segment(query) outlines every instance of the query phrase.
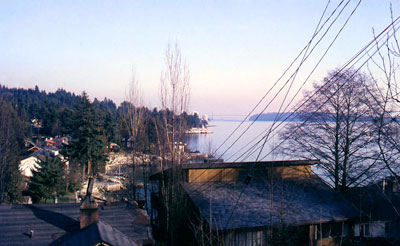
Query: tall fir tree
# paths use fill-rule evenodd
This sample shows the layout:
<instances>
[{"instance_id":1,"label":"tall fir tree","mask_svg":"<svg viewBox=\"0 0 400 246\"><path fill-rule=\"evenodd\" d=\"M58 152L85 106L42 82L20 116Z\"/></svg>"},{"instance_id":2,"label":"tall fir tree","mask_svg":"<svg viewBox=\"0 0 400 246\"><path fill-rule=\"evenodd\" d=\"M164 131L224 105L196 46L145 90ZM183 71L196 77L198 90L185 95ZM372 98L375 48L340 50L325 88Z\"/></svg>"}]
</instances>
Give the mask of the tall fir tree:
<instances>
[{"instance_id":1,"label":"tall fir tree","mask_svg":"<svg viewBox=\"0 0 400 246\"><path fill-rule=\"evenodd\" d=\"M102 132L102 123L98 118L86 92L83 92L76 104L73 117L73 128L71 132L72 141L69 147L69 154L72 159L73 160L81 165L82 171L82 179L85 179L86 174L91 175L104 170L105 164L105 145Z\"/></svg>"},{"instance_id":2,"label":"tall fir tree","mask_svg":"<svg viewBox=\"0 0 400 246\"><path fill-rule=\"evenodd\" d=\"M64 172L62 169L62 165L61 161L57 158L52 158L46 157L46 160L42 161L38 163L40 167L37 171L33 170L33 174L28 185L28 190L33 202L36 203L43 199L46 201L56 196L64 195L66 183L65 184Z\"/></svg>"},{"instance_id":3,"label":"tall fir tree","mask_svg":"<svg viewBox=\"0 0 400 246\"><path fill-rule=\"evenodd\" d=\"M115 119L109 110L105 113L104 120L104 134L108 145L112 142L119 142L118 139L118 127Z\"/></svg>"},{"instance_id":4,"label":"tall fir tree","mask_svg":"<svg viewBox=\"0 0 400 246\"><path fill-rule=\"evenodd\" d=\"M24 125L20 120L16 112L10 103L0 97L0 203L6 202L7 203L13 203L18 201L21 199L22 183L22 177L18 168L18 157L20 153L20 146L23 142Z\"/></svg>"}]
</instances>

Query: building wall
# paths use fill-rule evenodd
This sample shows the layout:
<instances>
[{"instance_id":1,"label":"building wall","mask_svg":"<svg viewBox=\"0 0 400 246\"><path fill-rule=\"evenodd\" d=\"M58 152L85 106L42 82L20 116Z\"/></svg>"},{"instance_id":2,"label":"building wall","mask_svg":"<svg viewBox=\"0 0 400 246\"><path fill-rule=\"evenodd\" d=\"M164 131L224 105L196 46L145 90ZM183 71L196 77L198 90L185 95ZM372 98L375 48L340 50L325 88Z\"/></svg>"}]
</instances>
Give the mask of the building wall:
<instances>
[{"instance_id":1,"label":"building wall","mask_svg":"<svg viewBox=\"0 0 400 246\"><path fill-rule=\"evenodd\" d=\"M190 169L188 175L188 181L189 183L193 182L197 182L218 181L216 182L223 181L233 181L237 180L242 176L244 175L245 170L240 168L222 168L218 169Z\"/></svg>"},{"instance_id":2,"label":"building wall","mask_svg":"<svg viewBox=\"0 0 400 246\"><path fill-rule=\"evenodd\" d=\"M212 181L216 182L227 181L234 181L245 178L248 172L248 168L216 168L212 169L211 168L207 169L188 169L188 182L203 182ZM257 168L254 172L254 174L266 176L271 173L273 177L293 178L294 177L306 177L310 176L311 170L311 165L305 165L303 166L298 166L276 167Z\"/></svg>"},{"instance_id":3,"label":"building wall","mask_svg":"<svg viewBox=\"0 0 400 246\"><path fill-rule=\"evenodd\" d=\"M349 236L349 229L351 224L347 222L338 222L334 223L328 223L313 225L309 225L309 233L310 245L315 246L327 246L340 245L344 243L344 242L348 242Z\"/></svg>"},{"instance_id":4,"label":"building wall","mask_svg":"<svg viewBox=\"0 0 400 246\"><path fill-rule=\"evenodd\" d=\"M275 176L286 178L302 177L306 177L310 176L311 172L311 167L310 165L307 165L303 166L296 166L280 167L276 167L272 168L272 174Z\"/></svg>"},{"instance_id":5,"label":"building wall","mask_svg":"<svg viewBox=\"0 0 400 246\"><path fill-rule=\"evenodd\" d=\"M259 229L235 230L228 232L223 235L223 241L222 245L227 246L251 246L284 245L310 245L309 236L309 226L288 227L282 226L284 227L269 228Z\"/></svg>"},{"instance_id":6,"label":"building wall","mask_svg":"<svg viewBox=\"0 0 400 246\"><path fill-rule=\"evenodd\" d=\"M360 229L361 225L364 225L369 224L369 235L365 235L364 233L364 237L385 237L385 222L383 221L372 221L374 222L364 223L356 223L355 226L355 230L354 235L358 237L359 235L360 237Z\"/></svg>"},{"instance_id":7,"label":"building wall","mask_svg":"<svg viewBox=\"0 0 400 246\"><path fill-rule=\"evenodd\" d=\"M266 240L266 235L265 231L247 231L237 232L233 231L228 233L224 235L223 245L228 246L262 246L267 245Z\"/></svg>"}]
</instances>

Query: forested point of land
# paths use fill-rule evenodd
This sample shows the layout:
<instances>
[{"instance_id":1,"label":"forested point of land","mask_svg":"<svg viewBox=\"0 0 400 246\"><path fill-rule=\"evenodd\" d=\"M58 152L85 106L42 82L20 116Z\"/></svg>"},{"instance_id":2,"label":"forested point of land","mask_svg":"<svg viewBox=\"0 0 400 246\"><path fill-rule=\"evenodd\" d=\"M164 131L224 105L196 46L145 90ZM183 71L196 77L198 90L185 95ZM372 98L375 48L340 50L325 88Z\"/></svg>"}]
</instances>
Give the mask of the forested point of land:
<instances>
[{"instance_id":1,"label":"forested point of land","mask_svg":"<svg viewBox=\"0 0 400 246\"><path fill-rule=\"evenodd\" d=\"M60 136L67 135L71 132L71 128L73 124L71 117L76 109L74 108L82 95L78 95L72 92L69 92L64 89L59 89L54 92L47 92L44 90L40 90L38 86L34 88L9 88L0 84L0 98L11 104L17 114L19 119L24 123L26 129L21 129L26 137L31 137L38 134L45 136ZM127 117L130 103L124 100L118 107L111 99L105 98L99 101L96 97L92 103L98 121L100 121L106 142L114 142L120 144L122 139L130 135L125 121ZM142 130L146 139L141 139L148 143L156 143L155 123L161 122L164 112L167 116L173 114L168 110L165 112L156 108L150 109L146 107L142 108L145 129ZM197 115L182 114L187 128L200 126L201 121ZM40 127L36 129L30 126L32 123L32 119L40 123Z\"/></svg>"}]
</instances>

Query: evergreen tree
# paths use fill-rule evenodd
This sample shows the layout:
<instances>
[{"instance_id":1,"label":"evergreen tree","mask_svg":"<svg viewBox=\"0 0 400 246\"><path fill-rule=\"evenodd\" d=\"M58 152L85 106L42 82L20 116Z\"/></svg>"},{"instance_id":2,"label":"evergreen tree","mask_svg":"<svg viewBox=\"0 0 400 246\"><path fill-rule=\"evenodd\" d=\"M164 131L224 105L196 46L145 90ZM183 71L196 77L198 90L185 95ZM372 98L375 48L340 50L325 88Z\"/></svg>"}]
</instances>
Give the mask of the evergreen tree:
<instances>
[{"instance_id":1,"label":"evergreen tree","mask_svg":"<svg viewBox=\"0 0 400 246\"><path fill-rule=\"evenodd\" d=\"M116 122L111 113L112 112L106 112L104 120L104 132L108 146L111 142L118 142L118 127Z\"/></svg>"},{"instance_id":2,"label":"evergreen tree","mask_svg":"<svg viewBox=\"0 0 400 246\"><path fill-rule=\"evenodd\" d=\"M62 169L62 165L61 161L57 158L49 158L47 157L45 161L38 163L40 167L37 171L33 170L33 174L28 185L28 189L34 203L36 203L43 199L45 200L50 199L55 196L64 195L65 193L65 185L64 172Z\"/></svg>"},{"instance_id":3,"label":"evergreen tree","mask_svg":"<svg viewBox=\"0 0 400 246\"><path fill-rule=\"evenodd\" d=\"M19 119L17 114L9 102L0 98L0 203L4 202L11 203L16 202L21 199L22 184L22 178L18 168L18 156L20 152L20 144L23 143L23 138L24 126Z\"/></svg>"},{"instance_id":4,"label":"evergreen tree","mask_svg":"<svg viewBox=\"0 0 400 246\"><path fill-rule=\"evenodd\" d=\"M73 130L73 118L74 112L73 110L69 108L65 108L59 115L60 122L59 126L61 135L70 135Z\"/></svg>"},{"instance_id":5,"label":"evergreen tree","mask_svg":"<svg viewBox=\"0 0 400 246\"><path fill-rule=\"evenodd\" d=\"M80 97L75 106L75 110L73 120L73 129L71 133L72 140L69 149L69 154L72 159L80 164L82 169L82 179L84 180L86 174L94 174L101 170L103 170L105 165L105 144L102 137L102 122L97 118L93 107L86 92L83 92L82 96Z\"/></svg>"}]
</instances>

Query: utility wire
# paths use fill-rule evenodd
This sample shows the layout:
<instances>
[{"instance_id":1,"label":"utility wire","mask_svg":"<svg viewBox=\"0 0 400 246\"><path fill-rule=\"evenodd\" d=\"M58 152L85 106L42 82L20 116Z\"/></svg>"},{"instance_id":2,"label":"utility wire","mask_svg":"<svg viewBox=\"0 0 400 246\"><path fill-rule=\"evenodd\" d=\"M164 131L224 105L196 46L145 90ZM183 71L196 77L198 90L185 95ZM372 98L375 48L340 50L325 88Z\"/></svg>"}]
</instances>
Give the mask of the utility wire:
<instances>
[{"instance_id":1,"label":"utility wire","mask_svg":"<svg viewBox=\"0 0 400 246\"><path fill-rule=\"evenodd\" d=\"M373 44L374 44L377 39L381 39L379 41L385 37L383 34L387 31L388 31L391 26L391 25L387 27L376 37L377 38L370 42L361 50L343 67L339 70L339 72L343 71L345 67L346 66L350 65L350 63L354 61L361 53L365 53L359 58L354 63L354 64L358 63L363 57L367 55L364 51ZM299 106L294 106L298 108L294 109L294 111L292 107L291 113L274 128L273 131L277 129L284 123L289 119L291 119L291 117L295 118L295 113L316 94L325 87L321 87L315 91L312 95ZM265 136L262 138L254 145L248 150L253 149L265 138ZM396 22L400 21L398 17L394 23L393 21L393 26L397 25L396 24ZM254 151L247 155L244 159L248 158ZM235 160L236 161L246 153L247 151L240 156L240 157ZM367 61L371 59L373 57L368 54L369 57L371 58L367 60ZM385 42L381 44L381 48L385 43ZM393 33L389 35L393 37ZM374 48L375 47L371 47L370 50ZM375 55L377 51L375 51L374 54ZM276 134L272 135L276 137Z\"/></svg>"},{"instance_id":2,"label":"utility wire","mask_svg":"<svg viewBox=\"0 0 400 246\"><path fill-rule=\"evenodd\" d=\"M338 18L342 13L344 9L349 3L351 1L348 1L339 12L338 15L332 22L324 33L323 35L313 47L308 55L304 55L305 59L303 60L307 59L315 48L325 36L329 30L332 26L334 22L336 22ZM246 130L235 141L228 149L232 147L234 143L236 143L244 134L257 119L260 115L257 116L257 117ZM328 20L330 19L340 6L341 5L343 1L335 8L335 9L328 18ZM296 70L285 84L286 86L290 79L296 74L300 67L303 63L300 63L299 67ZM206 171L207 170L205 170L196 177L193 182L194 182L203 175ZM308 50L306 46L296 58L297 59L306 50ZM327 21L326 20L319 30L316 33L320 32L325 24L326 26ZM349 19L353 14L355 10L351 13L351 14L347 19L344 25L346 25ZM343 30L344 26L343 25L339 32L335 37L335 40L342 30ZM317 36L315 35L314 34L311 40L308 44L309 46L312 42L312 40ZM317 24L319 25L323 17L323 15L322 15L319 23ZM270 103L264 108L264 112L266 109L270 104ZM275 95L274 100L276 97L279 93ZM359 2L356 8L359 6L360 2ZM284 88L282 87L281 87L280 91ZM281 80L282 76L278 79ZM325 57L326 53L326 51L324 55ZM332 46L332 42L330 46ZM222 155L218 158L219 159ZM243 122L240 123L243 124ZM325 14L325 9L324 12Z\"/></svg>"},{"instance_id":3,"label":"utility wire","mask_svg":"<svg viewBox=\"0 0 400 246\"><path fill-rule=\"evenodd\" d=\"M293 83L294 79L297 75L298 72L305 61L312 53L314 50L325 36L336 21L350 2L349 0L343 7L340 11L337 16L328 27L327 29L322 36L314 46L311 50L307 57L305 52L302 60L295 71L290 77L282 86L269 102L263 109L256 117L251 123L237 138L217 159L221 158L224 154L236 144L239 140L250 128L267 109L277 97L283 90L292 79L292 81L291 86ZM318 32L316 31L313 36L312 40L308 44L306 51L306 53L316 35L315 33L318 33L323 27L327 22L324 23L324 24ZM336 12L336 8L333 12L334 13ZM328 18L330 19L332 15ZM321 20L322 18L324 16L321 16ZM318 26L320 23L319 21Z\"/></svg>"},{"instance_id":4,"label":"utility wire","mask_svg":"<svg viewBox=\"0 0 400 246\"><path fill-rule=\"evenodd\" d=\"M329 17L321 27L319 31L313 36L307 44L297 56L286 69L279 78L275 81L273 85L267 92L258 102L246 116L242 121L232 132L219 146L214 152L212 155L214 155L233 135L241 126L246 120L264 100L278 83L285 75L290 69L298 59L305 50L309 47L313 40L316 36L322 29L329 20L334 14L341 5L342 4L344 0L342 0ZM346 4L346 6L351 1L349 0Z\"/></svg>"},{"instance_id":5,"label":"utility wire","mask_svg":"<svg viewBox=\"0 0 400 246\"><path fill-rule=\"evenodd\" d=\"M307 44L290 65L278 79L273 86L264 96L259 102L253 109L239 125L218 148L218 149L214 151L213 156L217 152L220 147L226 143L229 138L233 135L244 122L248 116L252 114L254 111L271 91L287 72L294 63L309 47L314 39L317 35L334 15L337 11L344 1L342 0L338 5L332 12L327 19L319 29L318 28L325 14L327 6L324 10L323 14L320 19L317 26L318 31L314 32L315 33ZM335 17L327 28L327 29L322 35L322 36L314 46L304 60L307 59L315 48L321 41L325 37L327 33L347 6L349 4L350 0L346 2L346 3L339 12L337 16ZM259 114L256 118L246 130L241 134L239 138L235 140L234 144L239 140L250 127L257 120L260 115ZM195 181L207 171L205 170L197 176L194 180ZM288 81L286 81L285 86L289 81L291 77L292 79L295 73L293 73L290 77ZM303 61L296 70L297 72L300 67L304 62ZM276 97L279 93L274 95L274 100ZM233 144L227 149L229 150L233 145ZM221 156L216 159L220 159L223 154ZM268 106L263 110L265 111ZM280 91L284 88L282 87ZM271 101L268 105L270 105Z\"/></svg>"},{"instance_id":6,"label":"utility wire","mask_svg":"<svg viewBox=\"0 0 400 246\"><path fill-rule=\"evenodd\" d=\"M400 17L398 17L395 21L386 28L371 42L363 48L361 52L360 52L349 61L346 65L342 67L338 73L342 71L348 66L362 53L378 38L384 34L388 29L389 27L394 26L395 26L396 21L397 23ZM352 77L370 60L372 56L370 56L367 60L362 63L357 70L355 70L351 77ZM245 189L243 189L239 196L237 201L236 202L233 210L231 214L230 218L232 217L235 210L244 190ZM330 98L336 94L339 89L345 85L343 83L330 97ZM300 125L302 125L310 119L312 115L311 115ZM319 108L323 106L329 99L329 98L319 107ZM320 109L316 109L312 114L313 114ZM349 68L347 69L351 69L354 65L354 64ZM227 225L229 224L230 220L229 218ZM375 51L373 55L375 55L377 51ZM335 76L335 75L331 77L332 78L336 77ZM291 132L293 133L297 130L295 130ZM358 58L357 62L360 60ZM270 154L273 150L269 152ZM281 142L281 143L285 141L285 140ZM393 34L389 35L392 36ZM381 46L384 45L383 43ZM378 49L379 51L379 46ZM279 146L275 147L276 148Z\"/></svg>"}]
</instances>

